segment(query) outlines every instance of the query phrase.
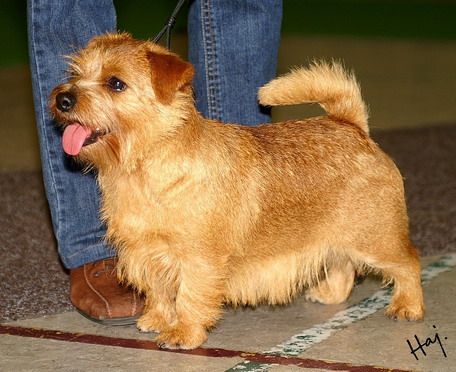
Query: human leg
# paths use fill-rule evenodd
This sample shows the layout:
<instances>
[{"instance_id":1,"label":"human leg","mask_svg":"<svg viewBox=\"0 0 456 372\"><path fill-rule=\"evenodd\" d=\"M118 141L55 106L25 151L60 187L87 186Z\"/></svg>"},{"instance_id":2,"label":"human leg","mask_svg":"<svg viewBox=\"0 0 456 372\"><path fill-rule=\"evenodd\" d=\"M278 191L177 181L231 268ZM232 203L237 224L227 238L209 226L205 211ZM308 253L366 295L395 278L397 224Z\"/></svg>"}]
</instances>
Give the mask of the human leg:
<instances>
[{"instance_id":1,"label":"human leg","mask_svg":"<svg viewBox=\"0 0 456 372\"><path fill-rule=\"evenodd\" d=\"M85 45L92 36L116 29L116 16L112 0L92 1L28 0L28 28L30 61L37 126L39 137L44 182L60 256L64 265L70 269L98 260L113 256L114 252L103 242L105 229L99 219L99 194L93 174L83 174L69 158L65 157L61 144L61 132L49 115L47 101L52 88L64 80L67 66L64 56L68 55Z\"/></svg>"},{"instance_id":2,"label":"human leg","mask_svg":"<svg viewBox=\"0 0 456 372\"><path fill-rule=\"evenodd\" d=\"M83 47L92 36L102 33L116 30L116 15L112 0L75 1L61 0L29 0L27 9L30 64L32 75L33 92L42 163L43 177L59 252L62 262L70 271L70 299L77 309L85 316L95 321L110 325L132 324L142 309L142 301L134 291L119 284L116 276L114 252L104 241L105 228L99 219L99 193L93 173L82 173L71 159L64 155L61 144L61 133L50 116L47 107L51 90L65 79L67 65L64 57Z\"/></svg>"},{"instance_id":3,"label":"human leg","mask_svg":"<svg viewBox=\"0 0 456 372\"><path fill-rule=\"evenodd\" d=\"M271 119L268 110L259 106L257 99L258 88L273 78L276 72L282 13L282 0L229 0L194 0L190 5L188 22L189 40L189 58L196 68L194 84L197 106L204 116L226 122L233 122L250 125L267 122Z\"/></svg>"}]
</instances>

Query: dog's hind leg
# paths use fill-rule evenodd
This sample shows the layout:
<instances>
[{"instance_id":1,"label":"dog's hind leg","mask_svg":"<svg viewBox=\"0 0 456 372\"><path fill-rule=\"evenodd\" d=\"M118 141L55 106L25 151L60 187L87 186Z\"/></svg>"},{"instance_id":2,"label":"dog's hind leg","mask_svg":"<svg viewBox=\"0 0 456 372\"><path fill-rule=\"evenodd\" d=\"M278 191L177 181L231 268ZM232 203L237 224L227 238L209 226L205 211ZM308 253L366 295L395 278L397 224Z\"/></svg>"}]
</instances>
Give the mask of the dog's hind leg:
<instances>
[{"instance_id":1,"label":"dog's hind leg","mask_svg":"<svg viewBox=\"0 0 456 372\"><path fill-rule=\"evenodd\" d=\"M325 277L320 280L316 285L308 289L305 295L306 299L315 302L319 302L325 304L338 304L343 302L347 299L351 292L354 284L355 274L355 270L352 263L348 258L340 263L331 265L325 272Z\"/></svg>"},{"instance_id":2,"label":"dog's hind leg","mask_svg":"<svg viewBox=\"0 0 456 372\"><path fill-rule=\"evenodd\" d=\"M421 284L421 277L420 262L418 254L411 242L407 239L403 239L391 244L385 243L367 252L362 252L361 260L374 269L379 271L387 282L391 280L394 284L392 300L385 313L388 316L395 319L418 320L422 319L424 315L424 309L423 296Z\"/></svg>"},{"instance_id":3,"label":"dog's hind leg","mask_svg":"<svg viewBox=\"0 0 456 372\"><path fill-rule=\"evenodd\" d=\"M424 307L421 283L421 273L419 257L416 250L410 242L403 250L405 252L396 261L391 263L390 267L385 267L382 272L394 279L394 290L392 300L386 311L386 315L394 318L412 320L419 320L423 318L424 314Z\"/></svg>"}]
</instances>

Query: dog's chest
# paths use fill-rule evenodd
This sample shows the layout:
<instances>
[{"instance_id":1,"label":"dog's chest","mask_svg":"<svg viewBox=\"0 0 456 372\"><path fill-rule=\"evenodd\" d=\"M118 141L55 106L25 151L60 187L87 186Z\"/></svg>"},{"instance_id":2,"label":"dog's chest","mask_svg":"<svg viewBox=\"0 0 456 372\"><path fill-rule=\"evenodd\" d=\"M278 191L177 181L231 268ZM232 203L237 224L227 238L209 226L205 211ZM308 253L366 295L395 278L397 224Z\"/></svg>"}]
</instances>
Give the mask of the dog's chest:
<instances>
[{"instance_id":1,"label":"dog's chest","mask_svg":"<svg viewBox=\"0 0 456 372\"><path fill-rule=\"evenodd\" d=\"M184 181L178 178L165 184L149 180L145 182L143 178L127 177L119 177L116 182L103 189L103 213L108 225L108 233L115 234L117 238L124 240L133 236L148 235L167 231L172 227L179 230L184 229L189 220L194 220L195 216L189 216L195 204L199 204L197 200L202 195Z\"/></svg>"}]
</instances>

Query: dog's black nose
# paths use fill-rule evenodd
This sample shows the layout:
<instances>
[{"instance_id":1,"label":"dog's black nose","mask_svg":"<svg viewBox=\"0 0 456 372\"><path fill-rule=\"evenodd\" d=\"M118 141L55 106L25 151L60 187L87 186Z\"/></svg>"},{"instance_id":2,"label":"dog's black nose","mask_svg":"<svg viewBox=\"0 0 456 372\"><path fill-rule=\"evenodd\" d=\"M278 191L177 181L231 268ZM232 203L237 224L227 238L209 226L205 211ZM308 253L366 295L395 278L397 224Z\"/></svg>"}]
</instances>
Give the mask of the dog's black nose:
<instances>
[{"instance_id":1,"label":"dog's black nose","mask_svg":"<svg viewBox=\"0 0 456 372\"><path fill-rule=\"evenodd\" d=\"M62 92L56 95L56 103L57 109L63 112L67 112L71 110L74 106L76 102L76 97L72 94L69 92Z\"/></svg>"}]
</instances>

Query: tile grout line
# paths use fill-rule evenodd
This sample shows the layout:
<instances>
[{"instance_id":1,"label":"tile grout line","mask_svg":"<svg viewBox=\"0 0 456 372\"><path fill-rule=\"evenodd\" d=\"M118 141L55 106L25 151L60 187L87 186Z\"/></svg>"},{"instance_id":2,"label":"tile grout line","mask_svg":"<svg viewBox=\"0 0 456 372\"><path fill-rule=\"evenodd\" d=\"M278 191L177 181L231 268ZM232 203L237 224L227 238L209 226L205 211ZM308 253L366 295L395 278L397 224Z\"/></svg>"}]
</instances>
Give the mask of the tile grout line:
<instances>
[{"instance_id":1,"label":"tile grout line","mask_svg":"<svg viewBox=\"0 0 456 372\"><path fill-rule=\"evenodd\" d=\"M326 322L318 324L295 335L280 344L273 347L269 350L263 353L267 355L277 355L285 357L296 357L313 346L327 339L333 334L338 331L345 328L350 324L363 319L383 308L390 302L392 288L388 288L376 292L371 296L364 299L357 304L337 313ZM444 255L423 269L422 268L421 277L422 284L426 284L441 273L447 271L456 266L456 253ZM242 371L247 372L256 372L267 371L274 365L270 364L259 364L248 360L237 364L224 372Z\"/></svg>"}]
</instances>

